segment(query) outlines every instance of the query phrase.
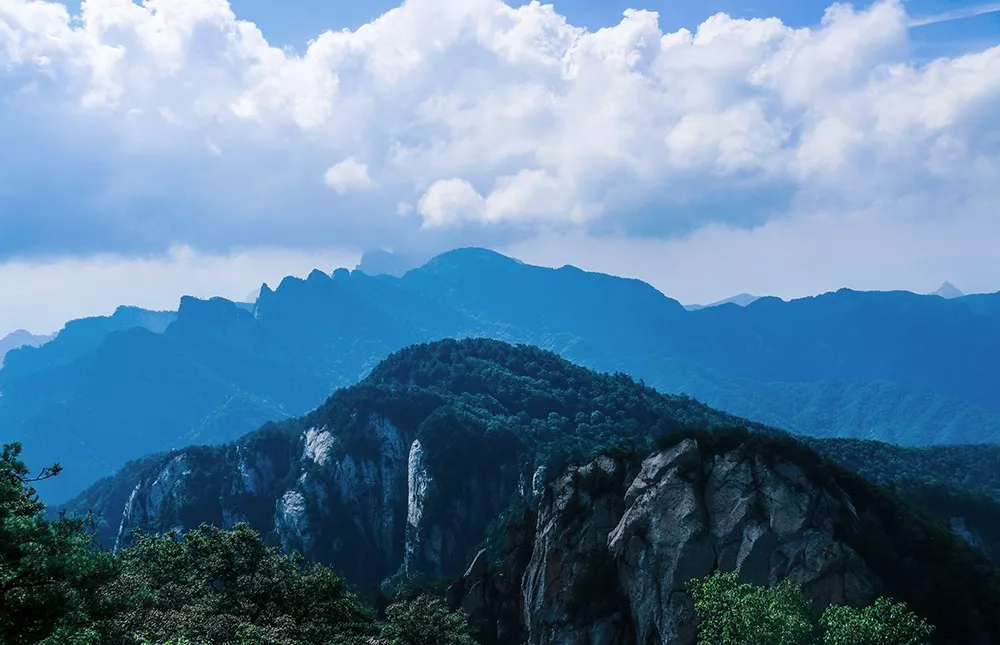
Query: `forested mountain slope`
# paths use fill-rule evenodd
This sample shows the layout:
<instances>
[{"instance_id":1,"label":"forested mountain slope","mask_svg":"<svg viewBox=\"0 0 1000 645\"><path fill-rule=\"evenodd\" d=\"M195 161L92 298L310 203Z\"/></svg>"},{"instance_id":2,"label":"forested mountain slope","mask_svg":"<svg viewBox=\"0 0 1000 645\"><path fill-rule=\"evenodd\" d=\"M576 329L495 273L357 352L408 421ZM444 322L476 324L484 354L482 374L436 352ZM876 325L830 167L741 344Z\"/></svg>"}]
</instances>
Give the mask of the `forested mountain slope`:
<instances>
[{"instance_id":1,"label":"forested mountain slope","mask_svg":"<svg viewBox=\"0 0 1000 645\"><path fill-rule=\"evenodd\" d=\"M70 512L99 511L103 538L127 545L133 529L156 532L190 528L206 522L228 527L246 521L273 543L330 564L363 590L390 578L455 579L470 564L482 544L495 550L514 530L514 549L526 554L511 580L532 621L518 626L531 643L569 642L585 632L597 643L645 642L648 634L673 635L679 643L693 643L693 625L682 583L720 568L737 569L761 583L790 577L818 602L869 602L879 593L894 594L940 626L943 643L991 643L1000 638L1000 578L988 559L942 525L915 512L895 494L852 474L777 431L713 410L689 398L664 395L624 375L597 374L540 349L488 340L447 341L408 347L378 365L360 384L340 390L309 415L266 426L230 445L190 448L140 461L73 501ZM648 607L669 594L671 601L652 619L623 609ZM563 572L565 585L552 586L554 567ZM608 640L615 633L639 640ZM621 566L628 579L609 574Z\"/></svg>"}]
</instances>

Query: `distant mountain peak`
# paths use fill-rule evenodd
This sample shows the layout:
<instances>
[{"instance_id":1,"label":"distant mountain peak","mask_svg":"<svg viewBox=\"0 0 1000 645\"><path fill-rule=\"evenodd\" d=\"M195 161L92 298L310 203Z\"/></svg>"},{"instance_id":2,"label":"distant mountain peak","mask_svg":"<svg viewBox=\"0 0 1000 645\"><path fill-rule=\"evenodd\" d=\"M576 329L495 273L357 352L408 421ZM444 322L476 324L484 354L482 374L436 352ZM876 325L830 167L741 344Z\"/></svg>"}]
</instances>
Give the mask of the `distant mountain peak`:
<instances>
[{"instance_id":1,"label":"distant mountain peak","mask_svg":"<svg viewBox=\"0 0 1000 645\"><path fill-rule=\"evenodd\" d=\"M521 261L493 250L480 247L463 247L447 251L436 256L427 263L435 263L478 262L486 261L499 262L514 264L524 264Z\"/></svg>"},{"instance_id":2,"label":"distant mountain peak","mask_svg":"<svg viewBox=\"0 0 1000 645\"><path fill-rule=\"evenodd\" d=\"M384 275L390 275L396 277L400 277L408 271L421 265L426 260L426 256L419 256L398 252L394 252L382 249L372 249L364 252L355 270L371 276Z\"/></svg>"},{"instance_id":3,"label":"distant mountain peak","mask_svg":"<svg viewBox=\"0 0 1000 645\"><path fill-rule=\"evenodd\" d=\"M321 283L330 281L332 276L318 269L313 269L308 275L306 279L308 281Z\"/></svg>"},{"instance_id":4,"label":"distant mountain peak","mask_svg":"<svg viewBox=\"0 0 1000 645\"><path fill-rule=\"evenodd\" d=\"M936 295L946 299L950 299L962 297L966 295L952 284L946 281L934 292L930 295Z\"/></svg>"},{"instance_id":5,"label":"distant mountain peak","mask_svg":"<svg viewBox=\"0 0 1000 645\"><path fill-rule=\"evenodd\" d=\"M733 296L705 305L686 305L685 308L691 311L728 304L733 304L744 307L762 298L745 292L740 294Z\"/></svg>"},{"instance_id":6,"label":"distant mountain peak","mask_svg":"<svg viewBox=\"0 0 1000 645\"><path fill-rule=\"evenodd\" d=\"M0 338L0 367L3 366L4 359L8 351L28 346L33 347L37 347L43 345L54 337L50 335L36 335L24 329L18 329L11 333Z\"/></svg>"}]
</instances>

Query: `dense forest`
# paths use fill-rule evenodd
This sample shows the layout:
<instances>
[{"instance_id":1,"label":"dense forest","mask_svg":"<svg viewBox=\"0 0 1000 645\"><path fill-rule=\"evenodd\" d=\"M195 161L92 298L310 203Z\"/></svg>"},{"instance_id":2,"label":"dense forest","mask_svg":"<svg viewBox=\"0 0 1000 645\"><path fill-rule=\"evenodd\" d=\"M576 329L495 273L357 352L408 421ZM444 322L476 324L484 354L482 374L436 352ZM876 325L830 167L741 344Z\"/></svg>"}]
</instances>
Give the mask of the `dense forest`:
<instances>
[{"instance_id":1,"label":"dense forest","mask_svg":"<svg viewBox=\"0 0 1000 645\"><path fill-rule=\"evenodd\" d=\"M836 461L878 483L889 483L895 480L923 480L932 482L943 482L966 491L980 491L1000 499L1000 445L960 445L921 447L904 447L881 442L846 439L818 439L802 438L807 444Z\"/></svg>"}]
</instances>

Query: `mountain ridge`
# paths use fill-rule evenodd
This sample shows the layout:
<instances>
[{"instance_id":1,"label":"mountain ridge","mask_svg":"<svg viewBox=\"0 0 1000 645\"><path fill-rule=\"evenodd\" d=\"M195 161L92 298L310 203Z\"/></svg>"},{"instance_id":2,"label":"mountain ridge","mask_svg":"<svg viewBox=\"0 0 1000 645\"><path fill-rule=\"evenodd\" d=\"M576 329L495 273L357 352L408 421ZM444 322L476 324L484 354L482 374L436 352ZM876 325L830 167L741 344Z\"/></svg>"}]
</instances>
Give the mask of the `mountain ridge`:
<instances>
[{"instance_id":1,"label":"mountain ridge","mask_svg":"<svg viewBox=\"0 0 1000 645\"><path fill-rule=\"evenodd\" d=\"M70 323L58 339L37 350L16 350L0 374L0 425L17 437L35 437L56 451L48 458L64 462L69 476L45 491L57 503L138 455L184 446L193 440L212 444L232 440L268 420L304 414L337 388L359 381L382 359L403 346L451 337L486 337L538 345L601 371L625 371L664 391L687 394L744 417L755 418L800 434L891 440L909 445L1000 441L1000 410L990 406L1000 399L1000 377L992 366L1000 357L1000 295L947 299L903 293L838 292L789 302L764 297L747 307L718 307L692 312L646 283L577 269L536 267L483 249L461 249L441 256L399 278L344 270L282 280L276 289L263 289L254 305L185 297L177 311L155 314L156 333L134 333L113 327L134 325L126 311L113 316ZM71 329L93 329L73 344ZM149 419L146 411L163 408L170 401L165 414Z\"/></svg>"}]
</instances>

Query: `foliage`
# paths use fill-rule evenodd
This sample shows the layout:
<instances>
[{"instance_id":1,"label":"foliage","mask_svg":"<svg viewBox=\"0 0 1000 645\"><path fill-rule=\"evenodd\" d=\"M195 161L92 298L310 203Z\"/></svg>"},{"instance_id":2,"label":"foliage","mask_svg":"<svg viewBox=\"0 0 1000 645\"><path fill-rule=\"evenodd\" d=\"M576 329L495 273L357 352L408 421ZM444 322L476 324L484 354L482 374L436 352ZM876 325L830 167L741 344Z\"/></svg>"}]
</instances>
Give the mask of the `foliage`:
<instances>
[{"instance_id":1,"label":"foliage","mask_svg":"<svg viewBox=\"0 0 1000 645\"><path fill-rule=\"evenodd\" d=\"M117 574L118 564L108 554L92 550L86 521L65 519L48 520L43 517L44 508L31 484L58 474L59 466L44 469L34 478L20 459L21 444L5 445L0 456L0 642L13 644L28 643L96 643L95 634L87 628L89 619L103 610L98 595L98 589Z\"/></svg>"},{"instance_id":2,"label":"foliage","mask_svg":"<svg viewBox=\"0 0 1000 645\"><path fill-rule=\"evenodd\" d=\"M300 560L263 545L258 535L243 524L230 531L204 526L182 535L142 536L120 555L125 572L110 591L125 608L108 628L108 633L118 636L137 633L155 641L178 637L226 644L239 634L243 642L280 645L315 644L356 641L370 632L372 618L353 592L330 569L318 565L306 566Z\"/></svg>"},{"instance_id":3,"label":"foliage","mask_svg":"<svg viewBox=\"0 0 1000 645\"><path fill-rule=\"evenodd\" d=\"M474 645L471 629L465 615L460 612L451 612L441 599L426 595L393 604L387 609L388 623L383 627L379 645Z\"/></svg>"},{"instance_id":4,"label":"foliage","mask_svg":"<svg viewBox=\"0 0 1000 645\"><path fill-rule=\"evenodd\" d=\"M956 523L978 548L997 562L1000 557L1000 446L939 446L919 448L904 448L878 442L841 439L804 439L807 445L867 479L887 486L899 497L928 516L949 527Z\"/></svg>"},{"instance_id":5,"label":"foliage","mask_svg":"<svg viewBox=\"0 0 1000 645\"><path fill-rule=\"evenodd\" d=\"M820 620L824 633L823 645L925 645L933 633L933 628L922 619L909 611L904 603L894 603L885 598L878 598L872 606L861 609L844 606L831 606L824 613Z\"/></svg>"},{"instance_id":6,"label":"foliage","mask_svg":"<svg viewBox=\"0 0 1000 645\"><path fill-rule=\"evenodd\" d=\"M968 491L982 491L1000 500L1000 445L957 445L908 448L880 442L849 439L805 439L808 445L851 470L877 483L888 484L898 480L922 481L941 484Z\"/></svg>"},{"instance_id":7,"label":"foliage","mask_svg":"<svg viewBox=\"0 0 1000 645\"><path fill-rule=\"evenodd\" d=\"M687 397L664 395L622 373L601 374L573 364L554 353L529 346L511 344L485 339L469 339L460 341L448 340L408 347L379 364L362 385L387 391L396 401L397 412L388 414L400 428L423 422L426 433L446 437L449 444L468 440L469 432L455 432L454 415L443 413L445 404L460 414L466 425L478 424L486 436L503 438L506 451L514 450L518 441L535 465L547 466L554 473L571 461L622 443L640 449L656 436L683 427L716 428L726 426L744 426L767 432L774 431L711 409ZM417 405L405 406L415 391L438 397L437 413ZM330 414L343 399L338 392L316 414L326 422L332 421ZM305 424L315 424L318 419L310 414ZM400 414L407 406L414 414Z\"/></svg>"},{"instance_id":8,"label":"foliage","mask_svg":"<svg viewBox=\"0 0 1000 645\"><path fill-rule=\"evenodd\" d=\"M693 580L687 585L700 621L698 639L699 645L927 645L934 629L904 605L881 597L871 606L861 609L844 606L832 605L817 619L802 590L786 580L773 587L765 587L739 582L737 573L716 573L702 580Z\"/></svg>"},{"instance_id":9,"label":"foliage","mask_svg":"<svg viewBox=\"0 0 1000 645\"><path fill-rule=\"evenodd\" d=\"M773 589L739 582L735 573L713 575L703 581L692 581L689 586L695 609L701 621L699 628L699 645L810 645L815 643L815 627L810 619L810 607L801 590L785 580Z\"/></svg>"}]
</instances>

